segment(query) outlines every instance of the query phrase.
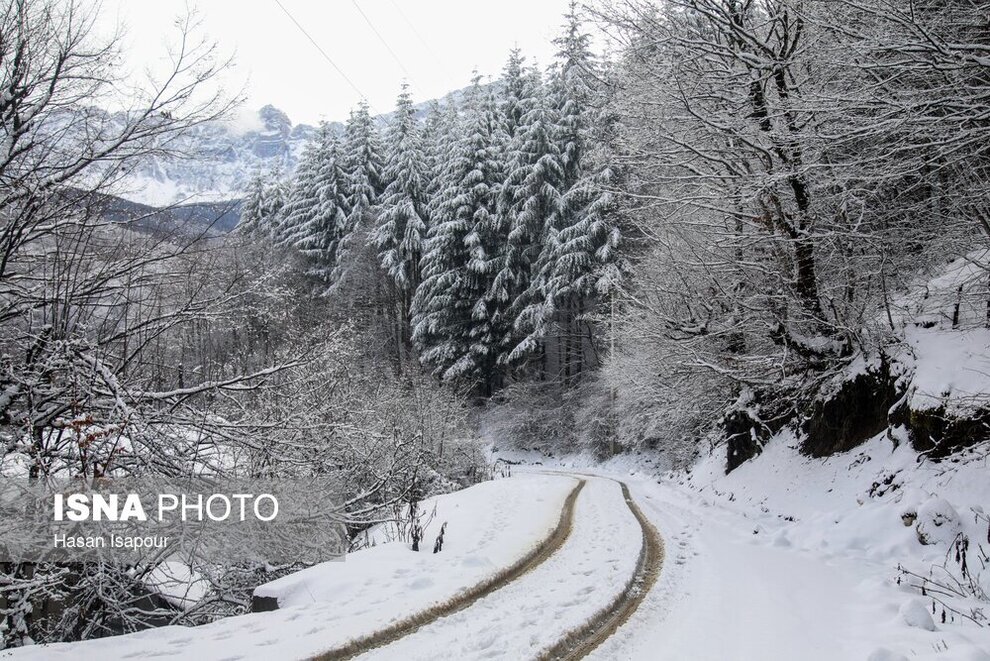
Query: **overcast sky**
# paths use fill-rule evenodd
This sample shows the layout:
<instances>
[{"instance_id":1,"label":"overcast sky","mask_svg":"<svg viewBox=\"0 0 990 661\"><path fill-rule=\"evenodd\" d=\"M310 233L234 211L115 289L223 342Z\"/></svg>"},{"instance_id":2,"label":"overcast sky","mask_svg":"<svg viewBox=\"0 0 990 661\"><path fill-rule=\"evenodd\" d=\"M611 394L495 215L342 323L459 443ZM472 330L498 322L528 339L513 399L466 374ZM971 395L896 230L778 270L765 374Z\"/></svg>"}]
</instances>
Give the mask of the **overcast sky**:
<instances>
[{"instance_id":1,"label":"overcast sky","mask_svg":"<svg viewBox=\"0 0 990 661\"><path fill-rule=\"evenodd\" d=\"M349 109L365 94L375 112L390 111L403 77L409 80L416 101L441 96L449 90L467 86L475 66L485 76L497 77L511 47L517 43L530 60L546 66L556 51L551 41L558 33L568 0L278 0L361 92L356 91L331 65L274 0L104 0L101 20L106 27L119 22L128 30L124 44L128 65L140 70L161 58L174 18L191 6L198 11L204 31L226 52L235 54L236 67L226 73L228 87L246 86L246 109L253 111L269 102L285 111L294 123L346 119Z\"/></svg>"}]
</instances>

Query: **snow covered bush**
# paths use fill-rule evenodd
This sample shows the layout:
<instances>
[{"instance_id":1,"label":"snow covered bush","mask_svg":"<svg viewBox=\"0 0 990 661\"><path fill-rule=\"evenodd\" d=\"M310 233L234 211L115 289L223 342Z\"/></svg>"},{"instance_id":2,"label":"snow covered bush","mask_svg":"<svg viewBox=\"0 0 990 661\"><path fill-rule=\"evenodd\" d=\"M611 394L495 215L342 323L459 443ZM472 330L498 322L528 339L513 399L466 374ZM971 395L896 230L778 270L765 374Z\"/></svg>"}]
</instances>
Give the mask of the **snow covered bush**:
<instances>
[{"instance_id":1,"label":"snow covered bush","mask_svg":"<svg viewBox=\"0 0 990 661\"><path fill-rule=\"evenodd\" d=\"M932 545L949 546L961 532L961 523L959 515L951 505L942 498L931 497L917 510L915 526L919 542L924 545Z\"/></svg>"}]
</instances>

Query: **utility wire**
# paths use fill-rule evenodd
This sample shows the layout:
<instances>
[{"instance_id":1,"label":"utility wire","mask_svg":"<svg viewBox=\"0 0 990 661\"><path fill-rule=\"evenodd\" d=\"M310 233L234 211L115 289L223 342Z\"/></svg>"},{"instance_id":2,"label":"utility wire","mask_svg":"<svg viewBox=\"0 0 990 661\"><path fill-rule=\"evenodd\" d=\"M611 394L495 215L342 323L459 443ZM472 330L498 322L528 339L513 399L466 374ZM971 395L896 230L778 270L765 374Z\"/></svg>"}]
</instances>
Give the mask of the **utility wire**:
<instances>
[{"instance_id":1,"label":"utility wire","mask_svg":"<svg viewBox=\"0 0 990 661\"><path fill-rule=\"evenodd\" d=\"M426 40L401 8L399 4L394 0L389 0L392 6L424 48L441 68L449 86L451 81L446 63L442 61Z\"/></svg>"},{"instance_id":2,"label":"utility wire","mask_svg":"<svg viewBox=\"0 0 990 661\"><path fill-rule=\"evenodd\" d=\"M356 0L351 0L354 7L361 15L369 27L385 47L399 66L407 78L417 87L419 87L415 80L406 68L395 52L374 25L365 12L361 9Z\"/></svg>"},{"instance_id":3,"label":"utility wire","mask_svg":"<svg viewBox=\"0 0 990 661\"><path fill-rule=\"evenodd\" d=\"M367 97L333 60L315 40L292 15L280 0L274 0L284 13L307 38L335 70L350 86L359 96L363 100L367 101Z\"/></svg>"}]
</instances>

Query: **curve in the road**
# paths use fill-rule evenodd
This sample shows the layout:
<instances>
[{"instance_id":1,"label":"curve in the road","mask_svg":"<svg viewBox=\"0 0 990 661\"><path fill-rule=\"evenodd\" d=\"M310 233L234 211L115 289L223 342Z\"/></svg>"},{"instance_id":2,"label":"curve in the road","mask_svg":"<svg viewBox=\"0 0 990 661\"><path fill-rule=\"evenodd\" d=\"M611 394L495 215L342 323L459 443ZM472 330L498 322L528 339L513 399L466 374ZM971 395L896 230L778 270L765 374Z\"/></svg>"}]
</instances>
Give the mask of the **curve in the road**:
<instances>
[{"instance_id":1,"label":"curve in the road","mask_svg":"<svg viewBox=\"0 0 990 661\"><path fill-rule=\"evenodd\" d=\"M536 568L561 548L571 534L575 502L585 483L584 479L578 478L578 483L566 498L557 524L551 534L520 560L502 571L446 601L397 622L390 626L371 634L350 641L343 646L327 651L313 658L318 661L342 661L396 641L437 620L467 608L480 599L494 592Z\"/></svg>"},{"instance_id":2,"label":"curve in the road","mask_svg":"<svg viewBox=\"0 0 990 661\"><path fill-rule=\"evenodd\" d=\"M623 591L609 604L583 625L572 631L551 647L543 651L538 658L542 660L560 660L573 661L584 658L623 625L640 605L658 578L664 561L664 545L659 533L632 498L627 485L623 482L615 480L620 484L625 501L641 527L643 540L635 571Z\"/></svg>"}]
</instances>

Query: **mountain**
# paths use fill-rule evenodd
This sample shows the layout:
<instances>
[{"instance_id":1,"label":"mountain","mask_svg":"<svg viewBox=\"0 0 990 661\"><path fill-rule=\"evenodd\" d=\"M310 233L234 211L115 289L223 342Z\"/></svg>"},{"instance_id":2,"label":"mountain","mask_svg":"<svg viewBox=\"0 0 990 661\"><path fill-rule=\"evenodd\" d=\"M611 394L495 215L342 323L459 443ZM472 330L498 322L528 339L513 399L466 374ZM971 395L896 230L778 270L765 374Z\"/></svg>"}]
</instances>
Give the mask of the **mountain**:
<instances>
[{"instance_id":1,"label":"mountain","mask_svg":"<svg viewBox=\"0 0 990 661\"><path fill-rule=\"evenodd\" d=\"M184 155L180 158L153 157L139 166L116 195L132 202L157 207L194 204L209 204L242 199L252 176L260 170L266 171L277 167L286 176L294 171L306 142L316 134L316 127L306 124L293 124L286 113L272 105L266 105L244 121L233 123L211 123L192 129L180 139L174 148ZM452 91L436 101L442 105L461 102L466 89ZM424 118L433 100L428 100L414 105L417 117ZM383 126L391 116L391 112L374 117ZM343 122L330 122L331 127L341 133L344 128Z\"/></svg>"},{"instance_id":2,"label":"mountain","mask_svg":"<svg viewBox=\"0 0 990 661\"><path fill-rule=\"evenodd\" d=\"M291 173L295 167L305 144L315 133L315 127L305 124L293 124L285 112L267 104L244 124L212 123L191 130L179 140L175 149L183 155L177 158L163 157L150 158L135 170L118 195L131 201L158 207L190 203L212 203L241 198L252 175L259 170L279 169L285 173ZM333 123L336 128L342 129L343 124Z\"/></svg>"}]
</instances>

